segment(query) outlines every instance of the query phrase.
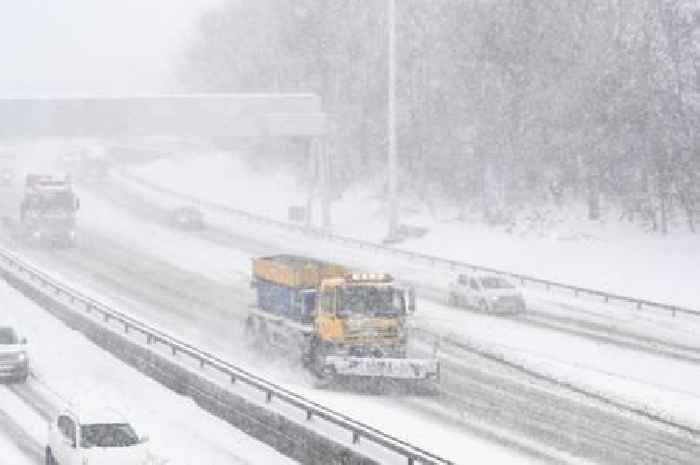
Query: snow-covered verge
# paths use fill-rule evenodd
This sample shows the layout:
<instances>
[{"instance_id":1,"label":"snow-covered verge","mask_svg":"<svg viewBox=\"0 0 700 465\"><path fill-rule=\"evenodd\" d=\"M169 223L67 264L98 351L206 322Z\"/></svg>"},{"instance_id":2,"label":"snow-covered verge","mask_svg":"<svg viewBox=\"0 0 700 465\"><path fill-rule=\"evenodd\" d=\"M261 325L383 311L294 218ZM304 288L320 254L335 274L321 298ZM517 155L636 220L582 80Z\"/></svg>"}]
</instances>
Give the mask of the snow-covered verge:
<instances>
[{"instance_id":1,"label":"snow-covered verge","mask_svg":"<svg viewBox=\"0 0 700 465\"><path fill-rule=\"evenodd\" d=\"M547 229L521 230L510 233L478 223L459 223L451 211L429 212L423 207L404 202L401 214L403 223L426 227L429 232L424 237L405 241L399 248L473 263L615 293L691 307L700 308L700 300L695 290L695 277L700 275L700 235L678 233L665 237L645 233L636 226L621 222L596 223L577 221L583 215L577 211L575 216L564 211L551 211ZM306 198L306 188L284 172L261 172L253 170L234 155L223 153L189 153L185 156L180 154L145 165L129 167L132 173L157 182L162 186L204 199L285 221L289 205L304 205ZM333 203L333 230L340 234L378 242L384 237L386 229L385 202L367 190L355 190Z\"/></svg>"},{"instance_id":2,"label":"snow-covered verge","mask_svg":"<svg viewBox=\"0 0 700 465\"><path fill-rule=\"evenodd\" d=\"M3 303L3 319L10 318L30 341L29 350L32 375L29 381L31 387L45 393L56 406L75 404L90 407L109 407L120 411L133 422L139 433L150 435L149 445L154 456L165 459L170 464L221 464L296 463L199 408L192 400L174 393L98 348L81 334L68 328L58 320L11 288L3 280L0 284L0 299ZM31 422L25 414L16 419L27 424L26 428L41 439L42 434L38 431L36 421ZM48 425L43 424L44 434Z\"/></svg>"}]
</instances>

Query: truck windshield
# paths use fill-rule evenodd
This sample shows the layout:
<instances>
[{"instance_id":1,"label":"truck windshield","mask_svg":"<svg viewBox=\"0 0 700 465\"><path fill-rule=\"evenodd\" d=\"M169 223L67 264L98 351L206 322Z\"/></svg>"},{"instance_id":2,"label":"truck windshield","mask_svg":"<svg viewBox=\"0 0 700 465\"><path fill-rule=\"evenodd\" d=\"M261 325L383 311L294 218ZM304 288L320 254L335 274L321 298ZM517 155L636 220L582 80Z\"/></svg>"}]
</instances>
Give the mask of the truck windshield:
<instances>
[{"instance_id":1,"label":"truck windshield","mask_svg":"<svg viewBox=\"0 0 700 465\"><path fill-rule=\"evenodd\" d=\"M129 424L88 424L81 426L81 447L89 448L92 447L128 447L138 444L139 438Z\"/></svg>"},{"instance_id":2,"label":"truck windshield","mask_svg":"<svg viewBox=\"0 0 700 465\"><path fill-rule=\"evenodd\" d=\"M381 316L395 316L404 314L404 300L400 292L391 287L361 286L351 286L340 289L340 295L339 316L344 317L352 315Z\"/></svg>"},{"instance_id":3,"label":"truck windshield","mask_svg":"<svg viewBox=\"0 0 700 465\"><path fill-rule=\"evenodd\" d=\"M0 345L7 345L18 344L18 338L16 332L12 328L8 327L0 327Z\"/></svg>"}]
</instances>

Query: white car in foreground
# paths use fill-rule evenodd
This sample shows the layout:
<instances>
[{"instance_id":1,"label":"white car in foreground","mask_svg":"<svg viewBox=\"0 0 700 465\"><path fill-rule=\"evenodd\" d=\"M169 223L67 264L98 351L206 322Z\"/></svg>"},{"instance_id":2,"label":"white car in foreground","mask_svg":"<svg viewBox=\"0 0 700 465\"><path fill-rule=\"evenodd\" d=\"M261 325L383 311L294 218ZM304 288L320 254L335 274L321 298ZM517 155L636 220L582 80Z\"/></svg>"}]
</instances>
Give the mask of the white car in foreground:
<instances>
[{"instance_id":1,"label":"white car in foreground","mask_svg":"<svg viewBox=\"0 0 700 465\"><path fill-rule=\"evenodd\" d=\"M522 312L527 308L521 292L515 286L505 279L496 275L480 273L460 274L449 285L448 303L453 306L465 306L472 307L484 312L505 313L511 313Z\"/></svg>"},{"instance_id":2,"label":"white car in foreground","mask_svg":"<svg viewBox=\"0 0 700 465\"><path fill-rule=\"evenodd\" d=\"M141 465L153 463L153 457L146 448L147 437L138 435L122 415L112 409L88 410L73 409L62 411L52 419L49 429L48 442L45 452L45 465Z\"/></svg>"}]
</instances>

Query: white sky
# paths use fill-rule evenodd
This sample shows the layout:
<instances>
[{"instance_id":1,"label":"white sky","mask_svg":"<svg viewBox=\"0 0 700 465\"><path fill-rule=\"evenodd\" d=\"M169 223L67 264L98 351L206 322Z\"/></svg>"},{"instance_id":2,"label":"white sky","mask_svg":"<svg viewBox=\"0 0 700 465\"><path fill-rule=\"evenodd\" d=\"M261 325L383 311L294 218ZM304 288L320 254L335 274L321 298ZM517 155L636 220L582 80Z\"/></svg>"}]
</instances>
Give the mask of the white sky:
<instances>
[{"instance_id":1,"label":"white sky","mask_svg":"<svg viewBox=\"0 0 700 465\"><path fill-rule=\"evenodd\" d=\"M97 93L116 94L172 90L177 84L173 69L194 28L199 13L208 7L215 6L225 0L0 0L0 96Z\"/></svg>"}]
</instances>

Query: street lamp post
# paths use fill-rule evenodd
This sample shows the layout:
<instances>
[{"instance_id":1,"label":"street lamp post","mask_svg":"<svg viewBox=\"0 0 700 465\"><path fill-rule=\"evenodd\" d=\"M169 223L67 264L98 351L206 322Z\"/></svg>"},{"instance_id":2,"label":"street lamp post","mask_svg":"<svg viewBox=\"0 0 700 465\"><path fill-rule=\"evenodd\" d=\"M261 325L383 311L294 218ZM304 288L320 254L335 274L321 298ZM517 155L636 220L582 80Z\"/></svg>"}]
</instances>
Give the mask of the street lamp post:
<instances>
[{"instance_id":1,"label":"street lamp post","mask_svg":"<svg viewBox=\"0 0 700 465\"><path fill-rule=\"evenodd\" d=\"M395 116L396 110L395 106L396 68L396 5L395 0L388 0L388 88L388 115L387 119L388 145L388 168L389 208L389 217L388 234L387 239L392 240L396 239L398 228L398 165L396 145L396 121Z\"/></svg>"}]
</instances>

